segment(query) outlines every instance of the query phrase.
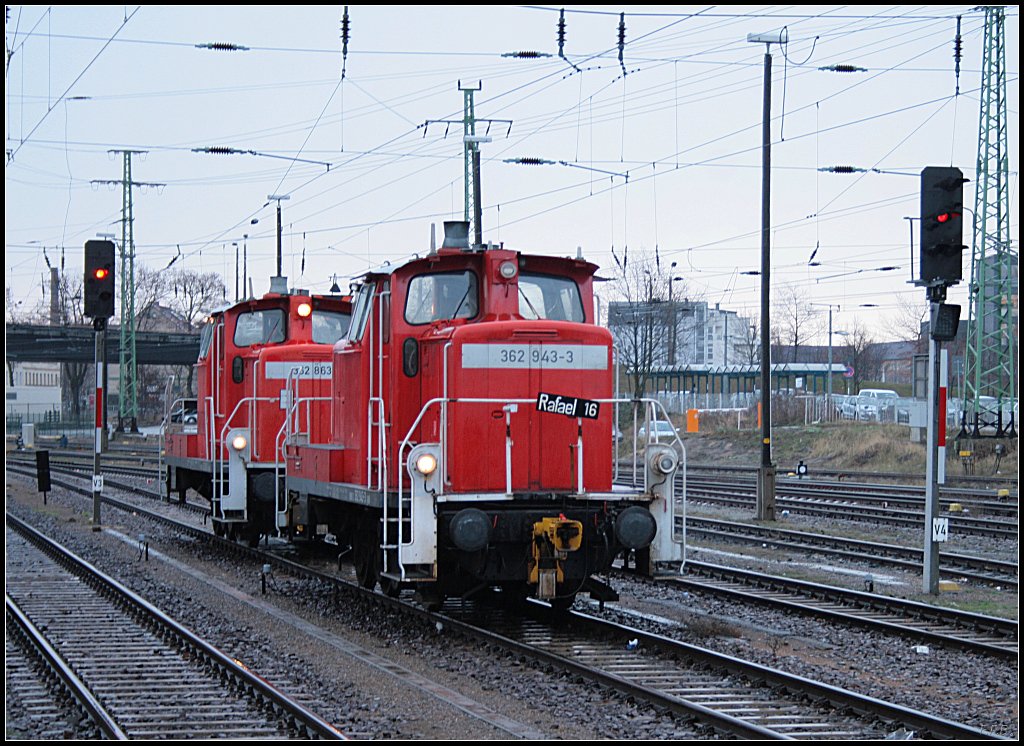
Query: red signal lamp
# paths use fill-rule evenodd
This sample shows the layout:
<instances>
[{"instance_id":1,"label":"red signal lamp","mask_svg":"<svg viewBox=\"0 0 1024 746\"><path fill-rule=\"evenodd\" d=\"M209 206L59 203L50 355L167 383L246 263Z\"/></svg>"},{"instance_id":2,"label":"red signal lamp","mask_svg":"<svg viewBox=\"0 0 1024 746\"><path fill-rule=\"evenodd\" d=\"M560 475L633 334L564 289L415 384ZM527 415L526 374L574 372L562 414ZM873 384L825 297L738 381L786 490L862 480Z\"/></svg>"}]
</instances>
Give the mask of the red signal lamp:
<instances>
[{"instance_id":1,"label":"red signal lamp","mask_svg":"<svg viewBox=\"0 0 1024 746\"><path fill-rule=\"evenodd\" d=\"M97 268L94 272L94 277L99 280L105 279L109 274L109 270L102 268Z\"/></svg>"}]
</instances>

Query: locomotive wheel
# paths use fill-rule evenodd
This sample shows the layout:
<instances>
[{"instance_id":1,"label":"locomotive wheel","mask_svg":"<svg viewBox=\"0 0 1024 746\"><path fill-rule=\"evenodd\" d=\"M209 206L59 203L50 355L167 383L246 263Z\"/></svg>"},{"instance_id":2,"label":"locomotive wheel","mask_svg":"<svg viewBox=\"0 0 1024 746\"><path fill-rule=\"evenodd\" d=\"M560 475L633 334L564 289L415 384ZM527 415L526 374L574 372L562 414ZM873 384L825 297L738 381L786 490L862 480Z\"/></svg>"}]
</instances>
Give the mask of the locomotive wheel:
<instances>
[{"instance_id":1,"label":"locomotive wheel","mask_svg":"<svg viewBox=\"0 0 1024 746\"><path fill-rule=\"evenodd\" d=\"M389 597L396 598L400 595L400 582L389 578L380 577L379 579L382 592Z\"/></svg>"},{"instance_id":2,"label":"locomotive wheel","mask_svg":"<svg viewBox=\"0 0 1024 746\"><path fill-rule=\"evenodd\" d=\"M530 586L524 583L508 583L501 586L501 602L503 607L510 610L519 610L524 607L530 594Z\"/></svg>"},{"instance_id":3,"label":"locomotive wheel","mask_svg":"<svg viewBox=\"0 0 1024 746\"><path fill-rule=\"evenodd\" d=\"M256 548L258 547L261 536L260 532L257 526L253 524L250 524L245 526L242 532L245 538L245 542L249 545L250 548Z\"/></svg>"},{"instance_id":4,"label":"locomotive wheel","mask_svg":"<svg viewBox=\"0 0 1024 746\"><path fill-rule=\"evenodd\" d=\"M634 555L635 570L639 574L647 576L651 575L650 567L651 557L651 551L649 546L642 549L635 550Z\"/></svg>"},{"instance_id":5,"label":"locomotive wheel","mask_svg":"<svg viewBox=\"0 0 1024 746\"><path fill-rule=\"evenodd\" d=\"M560 611L568 611L573 605L577 595L574 593L571 595L547 599L553 610Z\"/></svg>"}]
</instances>

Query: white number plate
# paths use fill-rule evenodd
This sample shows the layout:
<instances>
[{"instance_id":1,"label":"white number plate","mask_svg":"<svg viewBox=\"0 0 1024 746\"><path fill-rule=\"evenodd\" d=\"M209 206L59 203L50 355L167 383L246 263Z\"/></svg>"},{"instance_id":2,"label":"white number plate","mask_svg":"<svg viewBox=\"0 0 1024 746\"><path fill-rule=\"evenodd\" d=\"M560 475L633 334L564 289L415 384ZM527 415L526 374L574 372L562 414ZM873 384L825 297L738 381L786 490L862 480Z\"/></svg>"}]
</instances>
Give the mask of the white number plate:
<instances>
[{"instance_id":1,"label":"white number plate","mask_svg":"<svg viewBox=\"0 0 1024 746\"><path fill-rule=\"evenodd\" d=\"M607 370L608 366L608 348L597 345L526 343L508 343L506 344L467 344L462 346L462 364L464 368L473 369L493 368L516 369Z\"/></svg>"},{"instance_id":2,"label":"white number plate","mask_svg":"<svg viewBox=\"0 0 1024 746\"><path fill-rule=\"evenodd\" d=\"M278 379L283 380L288 378L290 373L293 378L306 379L330 379L332 375L332 363L317 361L278 361L267 363L265 367L265 375L267 379Z\"/></svg>"}]
</instances>

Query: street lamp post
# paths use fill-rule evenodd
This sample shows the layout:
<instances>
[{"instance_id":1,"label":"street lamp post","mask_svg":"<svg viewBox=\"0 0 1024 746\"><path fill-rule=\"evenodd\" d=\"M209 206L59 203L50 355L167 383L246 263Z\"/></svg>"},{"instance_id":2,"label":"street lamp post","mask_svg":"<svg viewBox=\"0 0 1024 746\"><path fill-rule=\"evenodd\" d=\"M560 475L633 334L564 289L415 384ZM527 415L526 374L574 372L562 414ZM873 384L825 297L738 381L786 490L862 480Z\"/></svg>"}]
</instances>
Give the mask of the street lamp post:
<instances>
[{"instance_id":1,"label":"street lamp post","mask_svg":"<svg viewBox=\"0 0 1024 746\"><path fill-rule=\"evenodd\" d=\"M828 404L826 410L831 415L832 410L833 392L833 384L832 380L833 374L832 368L833 362L833 345L832 341L833 333L833 308L838 312L841 307L837 304L814 303L810 305L821 306L827 306L829 310L828 335L828 365L827 388L827 398Z\"/></svg>"},{"instance_id":2,"label":"street lamp post","mask_svg":"<svg viewBox=\"0 0 1024 746\"><path fill-rule=\"evenodd\" d=\"M677 329L677 315L673 300L673 282L679 280L680 282L684 278L676 276L670 276L669 281L669 290L668 297L671 316L672 330L669 342L669 364L673 367L676 363L676 351L678 330ZM678 263L672 262L670 268L670 272L673 272Z\"/></svg>"},{"instance_id":3,"label":"street lamp post","mask_svg":"<svg viewBox=\"0 0 1024 746\"><path fill-rule=\"evenodd\" d=\"M765 43L763 99L762 136L762 201L761 252L761 354L762 454L757 483L756 516L758 520L775 520L775 469L771 459L771 399L770 386L771 372L769 304L770 292L770 229L771 115L771 76L772 58L770 52L772 42L780 44L788 41L788 32L784 29L780 32L765 34L748 34L748 42Z\"/></svg>"},{"instance_id":4,"label":"street lamp post","mask_svg":"<svg viewBox=\"0 0 1024 746\"><path fill-rule=\"evenodd\" d=\"M268 196L268 200L277 200L277 276L282 277L282 222L281 201L290 199L290 195L281 195L273 194Z\"/></svg>"}]
</instances>

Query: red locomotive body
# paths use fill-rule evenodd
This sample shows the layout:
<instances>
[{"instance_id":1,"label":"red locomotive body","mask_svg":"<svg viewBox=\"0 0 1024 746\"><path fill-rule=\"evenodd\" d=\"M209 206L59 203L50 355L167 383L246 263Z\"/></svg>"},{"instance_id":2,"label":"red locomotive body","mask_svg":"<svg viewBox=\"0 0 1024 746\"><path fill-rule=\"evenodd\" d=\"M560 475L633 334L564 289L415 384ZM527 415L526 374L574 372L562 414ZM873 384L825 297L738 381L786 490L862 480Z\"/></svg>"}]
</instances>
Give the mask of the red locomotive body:
<instances>
[{"instance_id":1,"label":"red locomotive body","mask_svg":"<svg viewBox=\"0 0 1024 746\"><path fill-rule=\"evenodd\" d=\"M371 588L377 581L389 592L409 583L434 599L497 587L517 596L532 594L565 605L582 589L604 599L615 593L594 579L622 552L634 552L645 570L681 564L682 546L676 535L674 482L682 445L645 444L640 488L613 485L615 378L612 338L593 318L593 275L597 267L583 260L530 255L489 247L470 248L446 238L446 246L423 258L367 274L355 296L349 332L334 348L329 432L294 430L285 441L287 524L293 533L351 546L360 582Z\"/></svg>"},{"instance_id":2,"label":"red locomotive body","mask_svg":"<svg viewBox=\"0 0 1024 746\"><path fill-rule=\"evenodd\" d=\"M276 529L278 491L275 472L281 468L280 451L288 433L301 429L314 439L327 439L329 428L329 405L333 344L347 331L351 305L348 297L311 295L304 291L287 292L283 278L276 278L270 293L258 299L246 300L214 313L202 331L200 355L196 367L197 399L174 402L164 429L164 493L177 492L182 499L190 487L211 501L213 524L219 534L243 535L251 540Z\"/></svg>"}]
</instances>

